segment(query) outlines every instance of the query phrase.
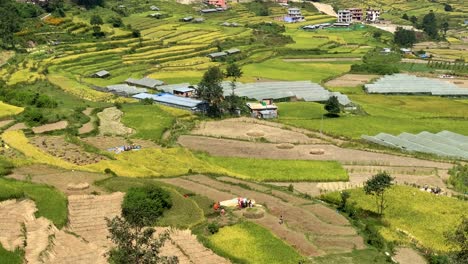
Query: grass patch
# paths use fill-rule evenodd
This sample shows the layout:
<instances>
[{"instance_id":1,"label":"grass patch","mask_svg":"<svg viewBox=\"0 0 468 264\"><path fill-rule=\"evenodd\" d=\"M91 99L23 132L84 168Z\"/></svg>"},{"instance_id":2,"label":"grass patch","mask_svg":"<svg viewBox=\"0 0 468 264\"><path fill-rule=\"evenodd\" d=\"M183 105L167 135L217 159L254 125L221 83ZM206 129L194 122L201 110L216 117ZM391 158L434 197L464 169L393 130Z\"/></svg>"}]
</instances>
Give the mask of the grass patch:
<instances>
[{"instance_id":1,"label":"grass patch","mask_svg":"<svg viewBox=\"0 0 468 264\"><path fill-rule=\"evenodd\" d=\"M388 241L406 243L410 241L409 236L403 233L402 231L406 232L415 238L416 243L420 246L434 250L444 252L450 251L445 241L444 233L453 230L459 222L461 217L468 212L468 205L466 202L453 198L442 196L438 196L407 186L393 186L386 194L387 207L384 212L382 222L386 223L385 226L378 226L378 232ZM376 213L375 197L366 195L362 189L354 189L349 191L351 195L348 201L348 205L353 204L354 208L358 208ZM337 204L341 201L340 192L333 192L324 195L323 198L328 201Z\"/></svg>"},{"instance_id":2,"label":"grass patch","mask_svg":"<svg viewBox=\"0 0 468 264\"><path fill-rule=\"evenodd\" d=\"M0 259L2 263L11 264L22 264L23 262L23 257L24 253L23 252L19 250L15 250L14 252L10 251L8 251L2 247L1 243L0 245Z\"/></svg>"},{"instance_id":3,"label":"grass patch","mask_svg":"<svg viewBox=\"0 0 468 264\"><path fill-rule=\"evenodd\" d=\"M362 134L371 135L375 135L382 132L397 135L403 132L414 133L425 131L436 133L442 130L447 130L466 135L468 130L468 105L462 101L453 100L445 98L425 96L396 96L374 95L350 95L350 99L354 102L360 105L367 115L359 115L343 114L338 118L322 118L322 115L326 113L322 104L307 102L297 102L279 103L280 114L278 121L282 123L316 131L321 130L328 134L336 136L345 136L351 138L360 138Z\"/></svg>"},{"instance_id":4,"label":"grass patch","mask_svg":"<svg viewBox=\"0 0 468 264\"><path fill-rule=\"evenodd\" d=\"M363 264L388 263L394 263L390 261L389 262L388 258L377 250L372 248L361 250L354 250L349 253L336 254L332 254L320 257L316 257L312 259L312 264L352 264L356 263Z\"/></svg>"},{"instance_id":5,"label":"grass patch","mask_svg":"<svg viewBox=\"0 0 468 264\"><path fill-rule=\"evenodd\" d=\"M19 107L7 104L1 101L0 102L0 118L2 118L19 114L20 113L24 110L22 107Z\"/></svg>"},{"instance_id":6,"label":"grass patch","mask_svg":"<svg viewBox=\"0 0 468 264\"><path fill-rule=\"evenodd\" d=\"M157 142L159 142L164 132L168 129L173 125L175 121L175 117L163 110L157 105L128 104L122 106L122 110L124 114L121 121L125 126L130 127L136 130L136 132L133 137L151 140Z\"/></svg>"},{"instance_id":7,"label":"grass patch","mask_svg":"<svg viewBox=\"0 0 468 264\"><path fill-rule=\"evenodd\" d=\"M36 213L36 217L44 217L52 221L57 228L61 228L67 224L67 200L65 195L50 186L19 181L0 178L0 200L15 199L23 197L28 198L34 201L38 209Z\"/></svg>"},{"instance_id":8,"label":"grass patch","mask_svg":"<svg viewBox=\"0 0 468 264\"><path fill-rule=\"evenodd\" d=\"M242 223L222 228L215 234L207 238L212 248L235 260L236 263L253 263L257 264L268 263L297 263L303 259L301 255L288 245L264 228L250 222L242 222Z\"/></svg>"},{"instance_id":9,"label":"grass patch","mask_svg":"<svg viewBox=\"0 0 468 264\"><path fill-rule=\"evenodd\" d=\"M170 185L152 180L153 179L136 179L117 177L112 177L96 183L98 185L112 192L119 191L125 192L132 187L143 187L149 185L155 185L163 188L169 192L170 194L173 205L171 209L165 211L163 216L157 221L156 225L161 226L170 226L180 228L190 228L204 221L204 211L198 206L197 199L198 200L202 201L201 197L196 196L185 197L182 195L188 192L178 188L177 190Z\"/></svg>"},{"instance_id":10,"label":"grass patch","mask_svg":"<svg viewBox=\"0 0 468 264\"><path fill-rule=\"evenodd\" d=\"M240 175L241 178L259 181L344 181L348 180L348 176L346 172L338 162L334 161L292 160L277 160L263 159L243 158L219 157L209 156L205 154L197 154L199 158L212 164L215 164L235 173Z\"/></svg>"}]
</instances>

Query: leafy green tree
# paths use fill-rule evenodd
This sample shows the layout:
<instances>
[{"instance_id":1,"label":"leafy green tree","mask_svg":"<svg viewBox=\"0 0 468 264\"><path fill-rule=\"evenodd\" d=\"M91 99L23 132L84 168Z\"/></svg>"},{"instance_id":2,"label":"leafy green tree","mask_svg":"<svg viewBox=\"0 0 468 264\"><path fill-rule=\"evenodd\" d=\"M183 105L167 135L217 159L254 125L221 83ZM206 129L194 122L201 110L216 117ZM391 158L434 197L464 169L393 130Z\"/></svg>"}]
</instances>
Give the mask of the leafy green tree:
<instances>
[{"instance_id":1,"label":"leafy green tree","mask_svg":"<svg viewBox=\"0 0 468 264\"><path fill-rule=\"evenodd\" d=\"M22 18L20 16L18 11L15 7L12 1L6 0L8 1L0 1L0 36L2 43L5 48L15 47L15 42L14 33L19 32L21 29Z\"/></svg>"},{"instance_id":2,"label":"leafy green tree","mask_svg":"<svg viewBox=\"0 0 468 264\"><path fill-rule=\"evenodd\" d=\"M416 35L414 31L415 30L408 30L401 28L403 27L398 27L394 35L394 41L397 45L405 47L412 47L416 41Z\"/></svg>"},{"instance_id":3,"label":"leafy green tree","mask_svg":"<svg viewBox=\"0 0 468 264\"><path fill-rule=\"evenodd\" d=\"M373 37L376 39L380 39L381 35L382 37L382 32L378 31L376 31L373 33Z\"/></svg>"},{"instance_id":4,"label":"leafy green tree","mask_svg":"<svg viewBox=\"0 0 468 264\"><path fill-rule=\"evenodd\" d=\"M451 245L454 251L454 253L451 258L452 259L452 263L457 264L464 264L468 263L468 216L463 216L460 223L454 232L445 234L446 239L449 245Z\"/></svg>"},{"instance_id":5,"label":"leafy green tree","mask_svg":"<svg viewBox=\"0 0 468 264\"><path fill-rule=\"evenodd\" d=\"M421 25L423 30L429 37L433 39L437 39L438 37L438 30L437 19L435 13L431 10L430 12L423 17L422 25Z\"/></svg>"},{"instance_id":6,"label":"leafy green tree","mask_svg":"<svg viewBox=\"0 0 468 264\"><path fill-rule=\"evenodd\" d=\"M410 17L410 20L414 25L417 24L418 20L416 16L415 17L414 15Z\"/></svg>"},{"instance_id":7,"label":"leafy green tree","mask_svg":"<svg viewBox=\"0 0 468 264\"><path fill-rule=\"evenodd\" d=\"M223 95L223 89L221 83L224 77L223 73L219 67L214 66L209 68L204 74L202 79L198 86L197 92L197 96L208 103L208 115L212 117L219 117L221 114L221 104L224 98Z\"/></svg>"},{"instance_id":8,"label":"leafy green tree","mask_svg":"<svg viewBox=\"0 0 468 264\"><path fill-rule=\"evenodd\" d=\"M230 63L229 63L226 69L226 77L232 77L235 81L243 75L243 73L241 69L236 63L232 62Z\"/></svg>"},{"instance_id":9,"label":"leafy green tree","mask_svg":"<svg viewBox=\"0 0 468 264\"><path fill-rule=\"evenodd\" d=\"M90 19L90 24L94 26L97 25L102 25L103 23L103 22L102 18L98 15L94 14L96 15L92 15Z\"/></svg>"},{"instance_id":10,"label":"leafy green tree","mask_svg":"<svg viewBox=\"0 0 468 264\"><path fill-rule=\"evenodd\" d=\"M445 37L447 32L449 28L449 25L448 21L444 21L441 25L441 29L443 33L444 38Z\"/></svg>"},{"instance_id":11,"label":"leafy green tree","mask_svg":"<svg viewBox=\"0 0 468 264\"><path fill-rule=\"evenodd\" d=\"M468 193L468 165L457 164L452 168L449 171L450 176L448 180L448 184L449 182L453 187L456 190L463 193Z\"/></svg>"},{"instance_id":12,"label":"leafy green tree","mask_svg":"<svg viewBox=\"0 0 468 264\"><path fill-rule=\"evenodd\" d=\"M338 205L338 210L343 211L347 210L346 209L347 202L350 197L350 192L346 191L342 191L340 194L341 198L341 201L339 207Z\"/></svg>"},{"instance_id":13,"label":"leafy green tree","mask_svg":"<svg viewBox=\"0 0 468 264\"><path fill-rule=\"evenodd\" d=\"M378 214L382 215L385 208L385 191L393 185L393 178L386 172L382 172L375 175L370 179L367 180L364 184L364 190L367 195L371 195L375 196L376 200Z\"/></svg>"},{"instance_id":14,"label":"leafy green tree","mask_svg":"<svg viewBox=\"0 0 468 264\"><path fill-rule=\"evenodd\" d=\"M444 3L444 9L446 12L450 12L454 10L453 9L451 5L446 3L445 5Z\"/></svg>"},{"instance_id":15,"label":"leafy green tree","mask_svg":"<svg viewBox=\"0 0 468 264\"><path fill-rule=\"evenodd\" d=\"M122 204L122 217L116 217L111 220L106 218L111 240L115 243L116 247L108 252L110 262L118 264L135 263L147 264L154 263L164 263L169 264L178 263L177 257L173 257L159 256L160 249L166 241L170 239L168 231L164 232L157 237L154 236L155 230L151 227L163 214L164 210L171 208L172 204L169 193L163 189L153 185L143 187L128 189Z\"/></svg>"},{"instance_id":16,"label":"leafy green tree","mask_svg":"<svg viewBox=\"0 0 468 264\"><path fill-rule=\"evenodd\" d=\"M103 6L104 4L104 0L72 0L79 5L82 5L86 7Z\"/></svg>"},{"instance_id":17,"label":"leafy green tree","mask_svg":"<svg viewBox=\"0 0 468 264\"><path fill-rule=\"evenodd\" d=\"M151 227L146 228L136 227L130 224L126 219L120 217L116 217L111 220L106 219L108 228L110 235L110 239L115 243L116 247L110 250L108 253L110 263L119 264L129 264L127 263L144 264L158 263L167 264L174 264L178 263L178 258L174 256L159 256L162 247L170 238L168 231L163 232L157 237L155 237L155 229Z\"/></svg>"},{"instance_id":18,"label":"leafy green tree","mask_svg":"<svg viewBox=\"0 0 468 264\"><path fill-rule=\"evenodd\" d=\"M407 14L405 14L407 13L403 14L402 19L407 20L409 20L409 18Z\"/></svg>"},{"instance_id":19,"label":"leafy green tree","mask_svg":"<svg viewBox=\"0 0 468 264\"><path fill-rule=\"evenodd\" d=\"M124 24L121 18L116 16L115 16L108 18L108 23L112 24L113 27L123 27L124 25Z\"/></svg>"},{"instance_id":20,"label":"leafy green tree","mask_svg":"<svg viewBox=\"0 0 468 264\"><path fill-rule=\"evenodd\" d=\"M324 107L324 109L328 112L327 115L333 117L337 117L341 111L339 102L337 97L335 96L331 96L327 101Z\"/></svg>"},{"instance_id":21,"label":"leafy green tree","mask_svg":"<svg viewBox=\"0 0 468 264\"><path fill-rule=\"evenodd\" d=\"M132 225L141 227L153 225L159 217L163 214L164 210L172 208L172 204L169 193L163 189L155 186L145 186L147 187L134 188L130 188L125 195L122 205L122 216Z\"/></svg>"},{"instance_id":22,"label":"leafy green tree","mask_svg":"<svg viewBox=\"0 0 468 264\"><path fill-rule=\"evenodd\" d=\"M242 109L244 105L245 102L240 97L235 94L236 84L237 79L241 77L243 73L241 69L236 63L232 62L230 62L227 67L226 70L225 76L227 77L231 77L232 79L231 84L230 82L231 90L232 91L230 96L226 96L225 101L227 105L227 109L228 109L230 113L234 113L237 109Z\"/></svg>"},{"instance_id":23,"label":"leafy green tree","mask_svg":"<svg viewBox=\"0 0 468 264\"><path fill-rule=\"evenodd\" d=\"M140 38L141 36L141 32L137 29L133 29L132 32L132 37L135 38Z\"/></svg>"}]
</instances>

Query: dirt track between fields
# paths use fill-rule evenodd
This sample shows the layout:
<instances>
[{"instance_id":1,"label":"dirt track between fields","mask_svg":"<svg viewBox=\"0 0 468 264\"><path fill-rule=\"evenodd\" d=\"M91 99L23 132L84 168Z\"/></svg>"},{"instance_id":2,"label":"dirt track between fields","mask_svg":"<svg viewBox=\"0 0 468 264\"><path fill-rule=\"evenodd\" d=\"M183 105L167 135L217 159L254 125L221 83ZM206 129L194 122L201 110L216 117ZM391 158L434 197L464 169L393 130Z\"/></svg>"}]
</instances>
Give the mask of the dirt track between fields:
<instances>
[{"instance_id":1,"label":"dirt track between fields","mask_svg":"<svg viewBox=\"0 0 468 264\"><path fill-rule=\"evenodd\" d=\"M94 127L95 117L91 115L93 108L86 108L82 113L90 118L90 121L84 124L83 125L83 126L79 128L78 132L81 136L81 134L85 134L90 132L93 131Z\"/></svg>"},{"instance_id":2,"label":"dirt track between fields","mask_svg":"<svg viewBox=\"0 0 468 264\"><path fill-rule=\"evenodd\" d=\"M447 169L451 168L453 164L430 161L407 157L350 149L341 148L333 145L320 144L310 145L296 145L291 149L277 149L276 144L268 143L249 142L224 139L212 138L208 137L184 135L178 138L178 143L183 146L193 150L204 151L216 156L237 157L276 159L318 160L335 160L344 164L359 165L403 166L406 167L423 167ZM323 155L310 154L311 150L321 149L325 150Z\"/></svg>"},{"instance_id":3,"label":"dirt track between fields","mask_svg":"<svg viewBox=\"0 0 468 264\"><path fill-rule=\"evenodd\" d=\"M268 214L263 218L255 220L255 222L269 229L276 235L295 247L303 254L313 256L336 252L348 252L354 248L363 248L365 247L362 239L350 225L348 221L342 216L318 203L312 210L310 207L313 203L312 201L293 196L286 193L272 195L253 190L245 189L237 185L225 183L229 178L222 177L223 182L203 175L195 175L172 179L162 179L160 180L206 196L216 201L228 200L234 197L248 197L265 206L268 208ZM234 179L230 182L249 184L252 189L260 189L264 186L255 186L255 184ZM322 210L327 213L326 221L322 220L324 216L318 217L316 214L318 210ZM285 222L284 226L278 223L279 215L283 215Z\"/></svg>"}]
</instances>

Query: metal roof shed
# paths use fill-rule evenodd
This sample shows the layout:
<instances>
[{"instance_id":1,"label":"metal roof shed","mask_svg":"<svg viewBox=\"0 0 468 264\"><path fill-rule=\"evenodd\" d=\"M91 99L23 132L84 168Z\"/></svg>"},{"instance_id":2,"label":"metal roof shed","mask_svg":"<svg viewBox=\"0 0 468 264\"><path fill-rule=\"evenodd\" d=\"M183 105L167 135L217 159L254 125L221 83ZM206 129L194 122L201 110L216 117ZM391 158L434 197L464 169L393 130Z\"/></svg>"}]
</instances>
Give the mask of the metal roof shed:
<instances>
[{"instance_id":1,"label":"metal roof shed","mask_svg":"<svg viewBox=\"0 0 468 264\"><path fill-rule=\"evenodd\" d=\"M132 85L145 87L147 88L151 88L153 89L157 87L155 86L159 86L165 84L162 81L150 78L144 78L140 79L128 78L125 82Z\"/></svg>"},{"instance_id":2,"label":"metal roof shed","mask_svg":"<svg viewBox=\"0 0 468 264\"><path fill-rule=\"evenodd\" d=\"M234 48L224 51L228 54L233 54L241 52L239 51L241 50L237 48Z\"/></svg>"},{"instance_id":3,"label":"metal roof shed","mask_svg":"<svg viewBox=\"0 0 468 264\"><path fill-rule=\"evenodd\" d=\"M93 78L94 77L102 78L110 76L110 72L109 72L105 70L100 70L102 71L99 71L93 74Z\"/></svg>"},{"instance_id":4,"label":"metal roof shed","mask_svg":"<svg viewBox=\"0 0 468 264\"><path fill-rule=\"evenodd\" d=\"M227 53L225 52L214 52L216 53L212 53L208 55L208 57L213 58L217 58L222 57L227 55Z\"/></svg>"},{"instance_id":5,"label":"metal roof shed","mask_svg":"<svg viewBox=\"0 0 468 264\"><path fill-rule=\"evenodd\" d=\"M206 105L207 104L203 101L184 97L179 97L174 95L165 93L166 94L161 94L157 96L153 97L153 100L157 102L165 105L183 109L194 111L204 111L204 105Z\"/></svg>"}]
</instances>

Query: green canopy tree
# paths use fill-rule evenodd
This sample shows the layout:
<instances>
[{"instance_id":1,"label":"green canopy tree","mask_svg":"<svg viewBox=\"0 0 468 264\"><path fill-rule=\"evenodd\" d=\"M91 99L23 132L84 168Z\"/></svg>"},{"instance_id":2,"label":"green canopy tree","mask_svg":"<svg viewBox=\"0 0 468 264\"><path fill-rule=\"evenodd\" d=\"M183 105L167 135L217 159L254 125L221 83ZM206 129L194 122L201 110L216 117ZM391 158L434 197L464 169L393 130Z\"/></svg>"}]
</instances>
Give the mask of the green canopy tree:
<instances>
[{"instance_id":1,"label":"green canopy tree","mask_svg":"<svg viewBox=\"0 0 468 264\"><path fill-rule=\"evenodd\" d=\"M237 79L241 77L243 73L240 67L234 62L230 62L227 67L226 69L225 76L232 79L230 83L231 89L231 93L230 95L225 97L226 106L230 113L233 114L236 110L244 108L244 100L235 94L236 84Z\"/></svg>"},{"instance_id":2,"label":"green canopy tree","mask_svg":"<svg viewBox=\"0 0 468 264\"><path fill-rule=\"evenodd\" d=\"M394 41L397 45L405 47L412 47L416 41L416 35L414 30L408 30L401 28L403 27L398 27L394 35Z\"/></svg>"},{"instance_id":3,"label":"green canopy tree","mask_svg":"<svg viewBox=\"0 0 468 264\"><path fill-rule=\"evenodd\" d=\"M201 81L198 85L197 92L197 96L208 103L208 109L207 114L212 117L219 117L221 114L221 104L224 98L223 95L223 89L221 83L224 77L223 73L219 67L213 66L215 67L211 67L205 72Z\"/></svg>"},{"instance_id":4,"label":"green canopy tree","mask_svg":"<svg viewBox=\"0 0 468 264\"><path fill-rule=\"evenodd\" d=\"M0 37L5 48L15 48L15 42L14 33L21 31L21 25L22 19L19 14L17 9L14 5L12 1L9 0L5 1L0 1Z\"/></svg>"},{"instance_id":5,"label":"green canopy tree","mask_svg":"<svg viewBox=\"0 0 468 264\"><path fill-rule=\"evenodd\" d=\"M338 117L340 112L341 112L340 105L337 97L335 96L331 96L327 101L324 107L324 109L328 112L327 115L327 116L334 117Z\"/></svg>"},{"instance_id":6,"label":"green canopy tree","mask_svg":"<svg viewBox=\"0 0 468 264\"><path fill-rule=\"evenodd\" d=\"M103 22L102 18L98 15L94 14L96 15L91 16L90 20L90 24L93 25L102 25L103 23Z\"/></svg>"},{"instance_id":7,"label":"green canopy tree","mask_svg":"<svg viewBox=\"0 0 468 264\"><path fill-rule=\"evenodd\" d=\"M373 176L372 178L367 180L364 184L364 190L367 195L373 195L376 199L377 211L379 215L382 215L385 208L385 191L393 185L393 178L386 172L382 172Z\"/></svg>"},{"instance_id":8,"label":"green canopy tree","mask_svg":"<svg viewBox=\"0 0 468 264\"><path fill-rule=\"evenodd\" d=\"M438 37L438 30L437 19L435 13L431 10L430 12L423 17L422 25L421 25L423 30L429 37L433 39L437 39Z\"/></svg>"}]
</instances>

